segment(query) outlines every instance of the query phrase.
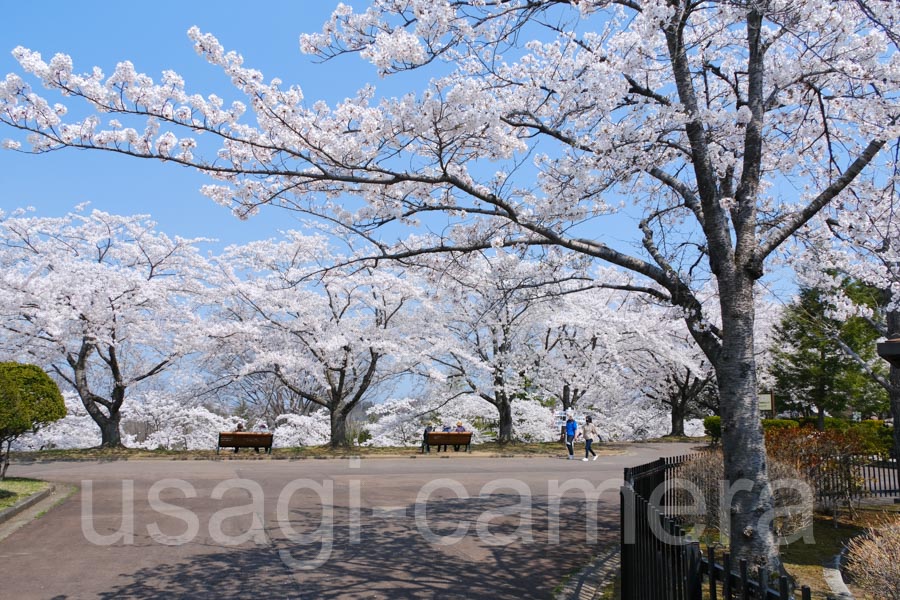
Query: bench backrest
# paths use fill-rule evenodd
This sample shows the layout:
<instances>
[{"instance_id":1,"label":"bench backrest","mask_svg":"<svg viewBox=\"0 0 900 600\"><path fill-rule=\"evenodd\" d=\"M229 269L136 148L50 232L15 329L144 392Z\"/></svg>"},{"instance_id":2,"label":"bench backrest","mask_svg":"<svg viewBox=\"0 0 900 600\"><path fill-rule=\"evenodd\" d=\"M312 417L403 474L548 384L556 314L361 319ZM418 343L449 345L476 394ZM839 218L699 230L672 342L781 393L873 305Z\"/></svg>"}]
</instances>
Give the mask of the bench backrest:
<instances>
[{"instance_id":1,"label":"bench backrest","mask_svg":"<svg viewBox=\"0 0 900 600\"><path fill-rule=\"evenodd\" d=\"M218 444L221 447L269 447L272 445L273 433L249 432L220 432Z\"/></svg>"},{"instance_id":2,"label":"bench backrest","mask_svg":"<svg viewBox=\"0 0 900 600\"><path fill-rule=\"evenodd\" d=\"M453 444L468 444L471 442L472 432L429 432L426 438L426 442L430 445Z\"/></svg>"}]
</instances>

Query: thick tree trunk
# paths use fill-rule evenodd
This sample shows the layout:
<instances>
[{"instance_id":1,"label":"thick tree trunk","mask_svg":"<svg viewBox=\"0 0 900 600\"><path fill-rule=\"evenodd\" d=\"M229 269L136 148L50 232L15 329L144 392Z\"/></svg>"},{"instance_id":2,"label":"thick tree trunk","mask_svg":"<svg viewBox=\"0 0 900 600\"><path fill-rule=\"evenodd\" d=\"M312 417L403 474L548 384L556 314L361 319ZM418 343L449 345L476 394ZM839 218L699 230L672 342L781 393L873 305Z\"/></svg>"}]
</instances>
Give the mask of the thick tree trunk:
<instances>
[{"instance_id":1,"label":"thick tree trunk","mask_svg":"<svg viewBox=\"0 0 900 600\"><path fill-rule=\"evenodd\" d=\"M739 275L736 285L720 287L720 299L722 308L723 338L722 351L715 365L721 401L723 451L725 462L725 478L729 487L726 492L731 498L730 506L724 502L724 511L730 511L730 545L733 556L738 559L744 558L757 567L766 567L772 571L781 571L778 547L771 521L774 512L774 500L768 478L764 438L758 404L756 370L753 348L753 329L754 317L752 281Z\"/></svg>"},{"instance_id":2,"label":"thick tree trunk","mask_svg":"<svg viewBox=\"0 0 900 600\"><path fill-rule=\"evenodd\" d=\"M101 430L101 447L108 448L118 448L124 446L121 440L120 425L121 415L117 410L112 416L107 418L102 422L97 422Z\"/></svg>"},{"instance_id":3,"label":"thick tree trunk","mask_svg":"<svg viewBox=\"0 0 900 600\"><path fill-rule=\"evenodd\" d=\"M676 402L671 405L671 429L670 436L679 436L684 437L685 435L684 425L685 417L685 407L686 403Z\"/></svg>"},{"instance_id":4,"label":"thick tree trunk","mask_svg":"<svg viewBox=\"0 0 900 600\"><path fill-rule=\"evenodd\" d=\"M498 442L501 444L506 444L513 441L513 424L511 406L508 400L503 399L496 404L499 414L499 431Z\"/></svg>"},{"instance_id":5,"label":"thick tree trunk","mask_svg":"<svg viewBox=\"0 0 900 600\"><path fill-rule=\"evenodd\" d=\"M121 436L119 429L121 415L119 411L125 399L126 387L118 376L118 364L114 361L113 377L116 383L113 387L110 399L106 399L94 394L88 381L88 359L96 350L94 345L85 340L82 345L76 358L71 356L67 358L69 364L72 368L74 378L72 382L87 412L98 426L101 432L101 447L107 448L122 447ZM109 414L104 414L101 405L105 407ZM115 353L111 351L110 356L114 357Z\"/></svg>"},{"instance_id":6,"label":"thick tree trunk","mask_svg":"<svg viewBox=\"0 0 900 600\"><path fill-rule=\"evenodd\" d=\"M332 410L330 419L331 433L331 439L330 443L332 448L346 447L350 446L349 434L347 420L347 415L341 410Z\"/></svg>"}]
</instances>

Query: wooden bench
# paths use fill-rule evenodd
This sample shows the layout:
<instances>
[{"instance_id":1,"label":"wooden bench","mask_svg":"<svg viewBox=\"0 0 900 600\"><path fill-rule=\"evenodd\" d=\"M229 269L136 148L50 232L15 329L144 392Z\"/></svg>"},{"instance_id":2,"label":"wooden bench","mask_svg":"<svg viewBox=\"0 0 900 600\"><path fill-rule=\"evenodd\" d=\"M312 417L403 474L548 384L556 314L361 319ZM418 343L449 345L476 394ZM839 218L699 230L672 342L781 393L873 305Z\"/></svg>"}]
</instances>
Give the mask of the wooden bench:
<instances>
[{"instance_id":1,"label":"wooden bench","mask_svg":"<svg viewBox=\"0 0 900 600\"><path fill-rule=\"evenodd\" d=\"M218 443L216 453L219 453L220 448L234 448L236 452L238 448L255 448L258 452L259 448L264 448L269 455L272 451L273 433L249 432L220 432L218 438Z\"/></svg>"},{"instance_id":2,"label":"wooden bench","mask_svg":"<svg viewBox=\"0 0 900 600\"><path fill-rule=\"evenodd\" d=\"M430 452L430 446L434 445L438 447L437 451L439 452L442 445L446 451L447 445L453 445L455 448L459 446L465 445L467 452L471 452L471 444L472 432L428 432L425 437L421 453Z\"/></svg>"}]
</instances>

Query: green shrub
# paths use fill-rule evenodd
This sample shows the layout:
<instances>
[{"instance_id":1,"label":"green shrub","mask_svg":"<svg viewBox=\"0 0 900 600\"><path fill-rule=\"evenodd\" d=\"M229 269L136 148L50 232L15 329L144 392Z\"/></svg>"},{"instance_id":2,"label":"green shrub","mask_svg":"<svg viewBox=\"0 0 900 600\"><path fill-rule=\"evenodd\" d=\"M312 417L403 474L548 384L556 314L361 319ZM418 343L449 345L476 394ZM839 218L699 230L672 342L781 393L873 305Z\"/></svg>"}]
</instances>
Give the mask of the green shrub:
<instances>
[{"instance_id":1,"label":"green shrub","mask_svg":"<svg viewBox=\"0 0 900 600\"><path fill-rule=\"evenodd\" d=\"M882 420L866 420L854 424L849 427L848 431L854 432L859 438L866 453L871 454L889 455L893 446L893 432L891 428L886 426Z\"/></svg>"},{"instance_id":2,"label":"green shrub","mask_svg":"<svg viewBox=\"0 0 900 600\"><path fill-rule=\"evenodd\" d=\"M712 443L718 443L721 438L721 417L717 416L710 416L703 419L704 430L706 435L711 438Z\"/></svg>"},{"instance_id":3,"label":"green shrub","mask_svg":"<svg viewBox=\"0 0 900 600\"><path fill-rule=\"evenodd\" d=\"M790 419L763 419L762 424L764 431L768 431L776 429L791 429L800 427L800 423L798 421Z\"/></svg>"},{"instance_id":4,"label":"green shrub","mask_svg":"<svg viewBox=\"0 0 900 600\"><path fill-rule=\"evenodd\" d=\"M848 420L836 417L825 417L824 422L825 430L831 430L846 431L852 424ZM802 417L798 419L801 426L810 426L814 428L818 428L818 418L814 416L809 417Z\"/></svg>"},{"instance_id":5,"label":"green shrub","mask_svg":"<svg viewBox=\"0 0 900 600\"><path fill-rule=\"evenodd\" d=\"M2 454L2 466L0 466L0 481L4 478L9 462L9 449L11 442L23 434L36 431L45 425L62 418L66 415L65 404L57 385L43 370L36 366L11 362L0 362L0 454ZM6 448L5 454L3 450L4 444Z\"/></svg>"}]
</instances>

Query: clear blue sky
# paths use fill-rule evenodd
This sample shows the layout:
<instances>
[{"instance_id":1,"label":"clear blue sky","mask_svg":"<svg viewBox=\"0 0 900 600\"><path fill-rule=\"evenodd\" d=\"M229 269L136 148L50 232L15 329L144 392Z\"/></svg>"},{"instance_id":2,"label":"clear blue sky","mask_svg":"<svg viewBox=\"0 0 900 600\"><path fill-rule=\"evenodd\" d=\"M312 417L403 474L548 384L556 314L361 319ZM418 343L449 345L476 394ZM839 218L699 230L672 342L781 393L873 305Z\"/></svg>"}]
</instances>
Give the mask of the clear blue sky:
<instances>
[{"instance_id":1,"label":"clear blue sky","mask_svg":"<svg viewBox=\"0 0 900 600\"><path fill-rule=\"evenodd\" d=\"M76 72L86 72L96 65L109 75L120 60L132 60L137 70L158 79L163 69L172 69L182 75L190 92L228 96L232 89L224 77L195 53L186 32L193 25L216 36L225 47L244 55L245 65L260 69L268 79L276 77L302 87L308 101L323 99L331 103L350 96L366 81L383 86L369 66L356 57L347 57L322 65L299 52L299 34L320 30L339 0L277 0L263 3L260 10L235 0L218 1L166 0L144 3L51 0L39 3L5 2L0 27L0 77L19 69L10 52L18 44L40 52L46 60L59 51L73 57ZM99 152L65 150L37 157L0 149L0 209L5 211L31 205L39 216L63 215L78 204L89 200L93 208L121 214L151 213L161 230L171 235L215 237L226 243L265 238L294 226L291 215L275 208L243 222L199 193L200 186L210 180L188 169ZM11 137L9 131L0 130L0 139Z\"/></svg>"}]
</instances>

